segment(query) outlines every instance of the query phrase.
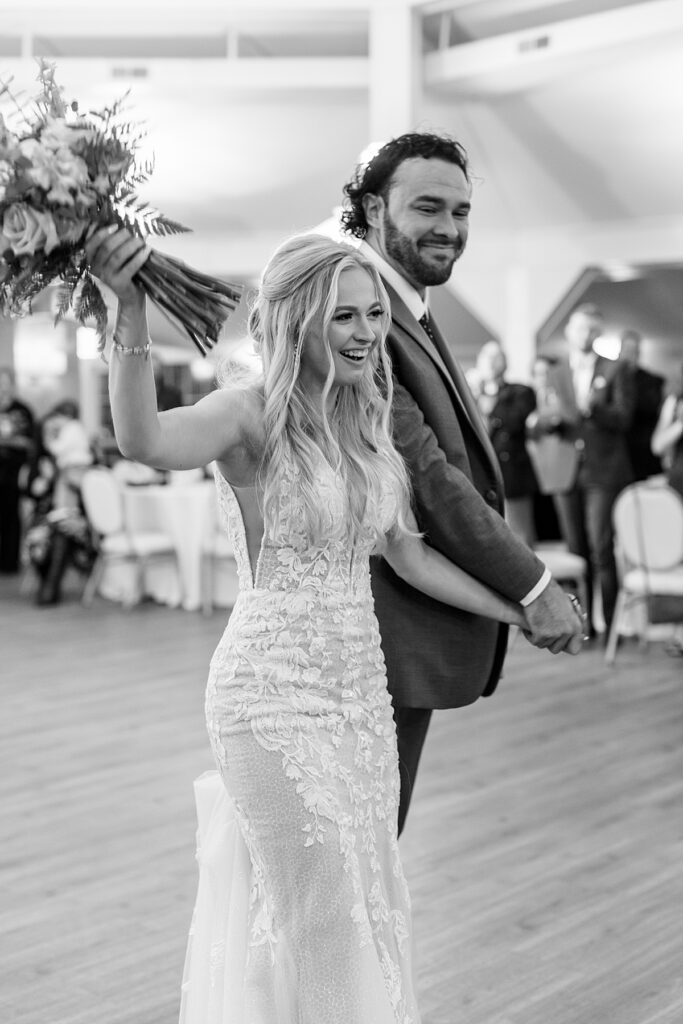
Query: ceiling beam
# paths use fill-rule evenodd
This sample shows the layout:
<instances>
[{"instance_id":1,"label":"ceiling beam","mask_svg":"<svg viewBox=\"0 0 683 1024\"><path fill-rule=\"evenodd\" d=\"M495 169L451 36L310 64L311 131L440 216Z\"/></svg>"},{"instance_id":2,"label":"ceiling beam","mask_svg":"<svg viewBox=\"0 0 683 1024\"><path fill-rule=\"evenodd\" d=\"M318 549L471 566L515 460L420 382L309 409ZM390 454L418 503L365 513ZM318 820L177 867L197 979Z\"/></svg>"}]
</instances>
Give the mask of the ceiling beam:
<instances>
[{"instance_id":1,"label":"ceiling beam","mask_svg":"<svg viewBox=\"0 0 683 1024\"><path fill-rule=\"evenodd\" d=\"M426 15L451 12L455 14L459 10L477 8L476 13L480 18L499 13L503 10L507 14L514 14L537 10L547 12L548 8L566 3L566 0L473 0L431 0L418 4L420 14Z\"/></svg>"},{"instance_id":2,"label":"ceiling beam","mask_svg":"<svg viewBox=\"0 0 683 1024\"><path fill-rule=\"evenodd\" d=\"M63 0L58 6L51 0L4 0L0 9L0 23L7 27L11 24L52 22L89 24L90 28L99 24L116 25L118 31L138 32L142 23L145 31L152 24L158 26L167 22L181 23L188 28L208 22L238 24L260 21L304 22L312 17L329 18L366 15L369 7L383 0L296 0L295 4L288 0L199 0L191 5L184 0L99 0ZM411 0L394 0L395 3L407 3Z\"/></svg>"},{"instance_id":3,"label":"ceiling beam","mask_svg":"<svg viewBox=\"0 0 683 1024\"><path fill-rule=\"evenodd\" d=\"M318 90L367 90L369 81L369 62L367 58L324 58L151 59L141 58L62 59L58 61L59 82L67 92L79 96L80 102L87 102L81 95L81 90L88 95L94 88L100 92L110 84L119 91L134 83L137 95L150 88L163 89L166 85L175 93L179 85L191 81L193 93L244 92L256 94L302 90L309 93ZM36 64L34 58L2 59L2 77L6 80L14 76L23 88L36 77Z\"/></svg>"},{"instance_id":4,"label":"ceiling beam","mask_svg":"<svg viewBox=\"0 0 683 1024\"><path fill-rule=\"evenodd\" d=\"M581 65L582 60L594 59L610 50L636 45L641 47L654 40L670 40L680 34L683 43L683 3L679 0L653 0L627 7L536 27L470 43L465 43L425 55L425 84L427 88L465 95L485 95L531 87L556 76L562 70Z\"/></svg>"}]
</instances>

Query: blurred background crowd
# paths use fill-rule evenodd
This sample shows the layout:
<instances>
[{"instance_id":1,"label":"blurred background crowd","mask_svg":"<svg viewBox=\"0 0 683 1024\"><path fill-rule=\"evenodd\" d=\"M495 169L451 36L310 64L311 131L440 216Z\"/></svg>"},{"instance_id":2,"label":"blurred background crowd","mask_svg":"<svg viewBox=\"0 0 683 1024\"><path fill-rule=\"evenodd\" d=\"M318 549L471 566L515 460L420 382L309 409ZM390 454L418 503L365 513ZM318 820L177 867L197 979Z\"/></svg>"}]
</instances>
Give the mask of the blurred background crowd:
<instances>
[{"instance_id":1,"label":"blurred background crowd","mask_svg":"<svg viewBox=\"0 0 683 1024\"><path fill-rule=\"evenodd\" d=\"M523 540L549 558L558 547L584 560L590 637L610 631L617 596L619 571L612 517L615 501L623 489L636 482L666 483L683 498L683 363L668 378L652 370L644 360L642 332L624 324L607 324L598 305L583 302L572 310L563 327L563 346L537 351L526 381L510 379L505 345L493 338L482 345L466 375L489 433L505 481L507 521ZM78 401L64 395L40 415L23 394L12 367L0 367L0 572L27 575L27 591L39 607L60 601L64 576L71 567L86 580L97 558L98 530L89 518L80 484L92 467L111 469L121 489L189 482L184 475L155 472L121 457L108 421L95 433L89 432L81 419ZM189 375L178 375L156 356L157 401L162 411L196 399L196 380L189 393L182 388ZM620 338L617 359L602 355L601 341L607 329Z\"/></svg>"},{"instance_id":2,"label":"blurred background crowd","mask_svg":"<svg viewBox=\"0 0 683 1024\"><path fill-rule=\"evenodd\" d=\"M679 0L174 0L1 0L0 76L26 97L35 94L37 58L52 60L66 96L95 111L126 96L125 113L143 127L142 160L154 159L154 171L139 197L192 231L154 240L155 247L202 271L245 286L243 300L207 359L154 307L149 318L159 409L194 403L214 388L221 359L254 360L247 327L249 302L263 266L283 239L307 230L338 238L343 185L380 144L411 129L451 135L466 147L473 176L468 245L447 283L429 290L428 303L469 383L501 466L509 524L587 610L585 649L575 658L550 658L512 632L501 696L434 717L412 831L403 840L409 879L414 876L419 983L432 1022L661 1024L683 1020L681 927L681 680L683 633L683 4ZM0 316L0 634L3 638L4 745L11 770L3 773L3 985L0 1018L28 1024L137 1021L158 1024L177 1018L176 992L194 891L192 778L210 764L202 709L203 669L234 603L238 580L232 549L218 521L212 466L186 473L158 472L122 457L113 435L105 366L94 330L67 316L55 326L58 297L49 287L20 320ZM115 320L115 300L104 290L111 329Z\"/></svg>"},{"instance_id":3,"label":"blurred background crowd","mask_svg":"<svg viewBox=\"0 0 683 1024\"><path fill-rule=\"evenodd\" d=\"M37 55L54 59L66 94L98 109L130 88L131 118L144 120L155 171L141 195L194 230L158 245L203 270L245 284L245 295L213 358L196 359L187 340L155 311L150 314L160 409L195 401L213 387L217 361L225 355L250 358L246 324L250 291L270 253L286 236L307 229L338 236L342 187L359 157L371 156L378 143L413 126L449 133L465 144L473 170L470 243L447 285L432 290L429 302L448 331L490 434L504 476L509 524L559 572L582 568L591 636L605 636L614 617L621 572L613 521L616 498L637 480L683 489L683 336L679 134L668 127L680 122L683 19L680 6L656 0L481 0L463 3L304 3L295 9L280 0L227 10L215 0L192 12L156 1L99 5L97 13L70 3L57 14L33 0L13 7L1 30L3 72L30 93ZM60 601L70 568L78 570L66 592L77 598L102 551L102 523L96 529L83 502L82 480L94 468L115 470L125 515L138 508L127 529L180 535L179 519L207 479L170 478L123 461L113 439L104 366L92 331L68 319L54 327L54 296L49 288L25 320L0 319L0 572L20 578L20 599L45 607ZM185 578L174 599L188 607L197 607L196 571L193 585ZM192 557L204 559L206 543L198 539ZM127 34L120 31L122 11L132 14ZM207 529L200 515L186 531ZM143 515L140 492L146 488L150 498ZM582 561L559 561L560 552Z\"/></svg>"}]
</instances>

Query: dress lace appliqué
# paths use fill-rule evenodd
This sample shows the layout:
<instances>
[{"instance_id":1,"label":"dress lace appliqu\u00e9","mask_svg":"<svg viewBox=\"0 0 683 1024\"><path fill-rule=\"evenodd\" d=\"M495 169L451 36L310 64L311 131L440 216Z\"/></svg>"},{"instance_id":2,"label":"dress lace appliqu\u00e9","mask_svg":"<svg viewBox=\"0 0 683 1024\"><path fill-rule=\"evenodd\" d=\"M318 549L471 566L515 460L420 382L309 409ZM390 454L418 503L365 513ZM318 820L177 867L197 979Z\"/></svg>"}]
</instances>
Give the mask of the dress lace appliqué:
<instances>
[{"instance_id":1,"label":"dress lace appliqu\u00e9","mask_svg":"<svg viewBox=\"0 0 683 1024\"><path fill-rule=\"evenodd\" d=\"M351 551L343 534L346 498L332 469L324 466L319 483L320 500L329 519L329 540L317 547L306 544L291 468L279 501L279 523L263 539L257 564L252 574L240 506L229 484L217 473L218 503L234 548L241 592L211 662L206 695L207 728L225 792L211 798L221 802L218 829L214 803L210 840L199 838L200 894L202 886L202 850L217 842L215 858L238 878L236 865L242 863L243 885L243 951L234 949L239 897L233 896L219 912L232 920L213 930L213 938L198 937L199 898L188 949L180 1024L419 1024L411 978L409 897L401 865L396 834L399 782L395 729L370 587L369 560L371 541L357 543ZM243 960L243 968L228 985L226 973ZM208 906L217 903L216 888L203 897ZM193 987L220 988L220 994L191 991ZM198 955L208 962L202 975L196 970ZM238 840L249 855L239 861Z\"/></svg>"}]
</instances>

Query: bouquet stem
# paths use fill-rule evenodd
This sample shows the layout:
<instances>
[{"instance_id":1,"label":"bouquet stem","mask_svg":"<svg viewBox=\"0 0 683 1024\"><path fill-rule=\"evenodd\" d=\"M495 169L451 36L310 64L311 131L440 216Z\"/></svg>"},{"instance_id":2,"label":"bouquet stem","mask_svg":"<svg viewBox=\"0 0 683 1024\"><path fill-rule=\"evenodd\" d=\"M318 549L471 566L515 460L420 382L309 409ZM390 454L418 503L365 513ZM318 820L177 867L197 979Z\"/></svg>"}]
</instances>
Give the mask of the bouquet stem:
<instances>
[{"instance_id":1,"label":"bouquet stem","mask_svg":"<svg viewBox=\"0 0 683 1024\"><path fill-rule=\"evenodd\" d=\"M150 298L192 341L201 354L205 355L217 342L224 323L240 302L242 287L225 282L190 268L178 260L153 250L148 259L136 276L140 285Z\"/></svg>"}]
</instances>

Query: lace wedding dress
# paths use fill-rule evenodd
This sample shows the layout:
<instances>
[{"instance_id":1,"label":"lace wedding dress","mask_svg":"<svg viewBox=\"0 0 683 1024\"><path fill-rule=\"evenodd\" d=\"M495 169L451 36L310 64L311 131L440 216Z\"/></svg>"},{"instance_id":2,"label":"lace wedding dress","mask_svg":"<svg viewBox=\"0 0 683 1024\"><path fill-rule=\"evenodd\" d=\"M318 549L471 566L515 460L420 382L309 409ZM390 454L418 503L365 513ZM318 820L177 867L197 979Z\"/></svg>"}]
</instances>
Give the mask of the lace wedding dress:
<instances>
[{"instance_id":1,"label":"lace wedding dress","mask_svg":"<svg viewBox=\"0 0 683 1024\"><path fill-rule=\"evenodd\" d=\"M234 548L240 583L239 596L211 663L206 698L207 726L219 773L208 773L197 781L199 888L189 939L182 990L181 1024L419 1024L411 976L409 896L399 857L396 829L399 780L395 732L369 578L370 541L353 549L340 538L312 548L306 543L292 489L295 470L291 466L280 498L278 530L265 537L253 573L239 504L229 484L217 473L219 504ZM318 494L328 520L326 536L341 538L346 499L331 468L321 469Z\"/></svg>"}]
</instances>

